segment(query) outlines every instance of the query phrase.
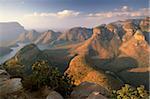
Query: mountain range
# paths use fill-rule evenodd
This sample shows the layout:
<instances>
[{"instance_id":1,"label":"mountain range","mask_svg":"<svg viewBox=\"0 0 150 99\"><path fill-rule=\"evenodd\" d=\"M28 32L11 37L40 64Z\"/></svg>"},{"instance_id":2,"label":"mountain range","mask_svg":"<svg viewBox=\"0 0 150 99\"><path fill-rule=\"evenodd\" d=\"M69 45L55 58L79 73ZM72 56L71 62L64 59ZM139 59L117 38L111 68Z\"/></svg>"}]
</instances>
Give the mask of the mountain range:
<instances>
[{"instance_id":1,"label":"mountain range","mask_svg":"<svg viewBox=\"0 0 150 99\"><path fill-rule=\"evenodd\" d=\"M103 24L98 26L91 29L82 27L76 27L69 30L64 33L58 32L51 30L45 31L47 32L40 33L34 30L22 33L15 42L16 43L20 42L25 43L33 43L28 45L27 45L17 52L16 55L5 62L1 65L12 75L15 75L17 68L22 68L23 74L27 75L31 73L31 68L32 64L38 60L46 60L52 65L57 67L62 73L66 73L71 76L72 76L75 81L75 84L78 85L83 82L87 81L101 85L108 89L112 88L113 89L117 88L123 84L123 83L127 83L136 86L141 85L145 85L148 90L149 86L149 79L148 75L150 71L149 70L149 55L150 51L149 38L150 33L149 26L150 17L147 17L142 19L130 19L122 21L113 22L109 24ZM37 45L44 45L49 47L44 50L40 50Z\"/></svg>"}]
</instances>

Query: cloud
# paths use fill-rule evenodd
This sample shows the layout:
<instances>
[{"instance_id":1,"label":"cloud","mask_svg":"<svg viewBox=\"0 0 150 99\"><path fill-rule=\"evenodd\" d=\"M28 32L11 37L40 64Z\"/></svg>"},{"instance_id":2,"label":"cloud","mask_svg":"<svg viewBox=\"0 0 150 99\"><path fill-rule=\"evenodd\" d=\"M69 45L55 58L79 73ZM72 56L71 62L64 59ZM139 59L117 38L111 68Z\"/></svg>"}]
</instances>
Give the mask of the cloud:
<instances>
[{"instance_id":1,"label":"cloud","mask_svg":"<svg viewBox=\"0 0 150 99\"><path fill-rule=\"evenodd\" d=\"M55 13L46 13L42 12L44 13L40 13L34 12L35 13L25 15L25 17L61 17L59 18L70 17L77 16L81 13L76 11L70 10L62 10L64 11L60 11Z\"/></svg>"},{"instance_id":2,"label":"cloud","mask_svg":"<svg viewBox=\"0 0 150 99\"><path fill-rule=\"evenodd\" d=\"M148 8L142 8L138 10L134 10L131 8L127 6L123 6L119 9L115 9L112 11L105 12L93 13L88 14L87 16L92 17L98 17L103 18L106 17L104 18L118 17L136 17L145 16L149 16L149 13L150 9Z\"/></svg>"},{"instance_id":3,"label":"cloud","mask_svg":"<svg viewBox=\"0 0 150 99\"><path fill-rule=\"evenodd\" d=\"M149 14L150 9L148 8L141 8L137 10L133 10L133 9L127 6L122 6L122 7L105 12L89 13L85 13L72 10L64 10L60 11L53 13L55 12L44 12L40 13L36 12L29 14L27 14L22 17L20 17L20 22L25 25L25 27L29 28L33 27L34 28L62 28L78 26L92 27L98 25L102 23L107 23L112 22L118 20L122 20L130 18L135 18L144 16L148 16Z\"/></svg>"},{"instance_id":4,"label":"cloud","mask_svg":"<svg viewBox=\"0 0 150 99\"><path fill-rule=\"evenodd\" d=\"M133 11L131 10L133 9L128 6L122 6L120 10L119 8L118 10L123 11Z\"/></svg>"},{"instance_id":5,"label":"cloud","mask_svg":"<svg viewBox=\"0 0 150 99\"><path fill-rule=\"evenodd\" d=\"M80 12L76 12L72 10L64 10L62 11L57 13L58 16L63 17L73 16L77 16L81 13Z\"/></svg>"}]
</instances>

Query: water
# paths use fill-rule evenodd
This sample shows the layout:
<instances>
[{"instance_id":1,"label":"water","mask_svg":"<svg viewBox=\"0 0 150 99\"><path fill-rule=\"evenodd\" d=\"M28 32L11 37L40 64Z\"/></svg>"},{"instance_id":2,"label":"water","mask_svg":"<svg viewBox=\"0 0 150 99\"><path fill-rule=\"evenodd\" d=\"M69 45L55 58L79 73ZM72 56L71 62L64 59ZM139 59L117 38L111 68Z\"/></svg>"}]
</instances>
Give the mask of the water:
<instances>
[{"instance_id":1,"label":"water","mask_svg":"<svg viewBox=\"0 0 150 99\"><path fill-rule=\"evenodd\" d=\"M10 53L4 56L0 57L0 64L4 63L5 61L13 57L13 55L14 57L16 53L22 48L26 45L28 44L24 43L17 43L18 46L17 47L13 47L11 48L12 50Z\"/></svg>"},{"instance_id":2,"label":"water","mask_svg":"<svg viewBox=\"0 0 150 99\"><path fill-rule=\"evenodd\" d=\"M0 57L0 64L4 63L5 61L13 57L13 55L14 57L16 53L22 48L26 45L31 44L29 43L17 43L18 46L17 47L13 47L11 48L12 50L10 53L4 56ZM39 45L38 44L38 48L41 50L48 49L50 47Z\"/></svg>"}]
</instances>

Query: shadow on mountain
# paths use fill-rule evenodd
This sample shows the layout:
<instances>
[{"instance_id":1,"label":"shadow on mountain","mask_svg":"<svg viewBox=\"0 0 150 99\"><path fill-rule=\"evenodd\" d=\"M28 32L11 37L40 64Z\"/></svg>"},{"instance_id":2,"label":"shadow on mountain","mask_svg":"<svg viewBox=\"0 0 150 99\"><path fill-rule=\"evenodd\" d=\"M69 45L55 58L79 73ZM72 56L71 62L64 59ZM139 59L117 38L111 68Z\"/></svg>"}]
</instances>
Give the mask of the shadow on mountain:
<instances>
[{"instance_id":1,"label":"shadow on mountain","mask_svg":"<svg viewBox=\"0 0 150 99\"><path fill-rule=\"evenodd\" d=\"M50 50L45 50L44 53L48 55L48 59L51 63L51 65L58 67L58 69L62 72L64 72L68 66L70 61L72 57L71 55L70 57L68 52L67 49L48 49Z\"/></svg>"},{"instance_id":2,"label":"shadow on mountain","mask_svg":"<svg viewBox=\"0 0 150 99\"><path fill-rule=\"evenodd\" d=\"M150 33L148 32L143 32L143 33L145 37L145 39L150 46Z\"/></svg>"},{"instance_id":3,"label":"shadow on mountain","mask_svg":"<svg viewBox=\"0 0 150 99\"><path fill-rule=\"evenodd\" d=\"M121 58L111 59L104 59L98 60L98 59L93 60L94 65L95 65L99 68L103 69L104 71L108 71L113 72L125 83L135 86L144 85L148 91L149 85L149 74L150 72L148 72L148 67L139 67L138 61L137 60L130 57L119 57ZM141 70L145 69L144 70L144 71ZM138 69L139 68L141 69ZM136 70L137 69L139 70ZM130 71L131 70L133 71Z\"/></svg>"},{"instance_id":4,"label":"shadow on mountain","mask_svg":"<svg viewBox=\"0 0 150 99\"><path fill-rule=\"evenodd\" d=\"M104 70L115 72L120 72L118 71L126 70L131 68L135 68L138 67L138 63L137 60L134 59L130 57L118 57L120 58L110 59L99 59L101 60L97 59L93 59L93 62L95 66Z\"/></svg>"},{"instance_id":5,"label":"shadow on mountain","mask_svg":"<svg viewBox=\"0 0 150 99\"><path fill-rule=\"evenodd\" d=\"M137 87L137 86L142 85L144 85L147 90L149 90L149 74L150 72L131 72L127 70L125 71L121 71L123 72L118 73L119 77L126 83Z\"/></svg>"}]
</instances>

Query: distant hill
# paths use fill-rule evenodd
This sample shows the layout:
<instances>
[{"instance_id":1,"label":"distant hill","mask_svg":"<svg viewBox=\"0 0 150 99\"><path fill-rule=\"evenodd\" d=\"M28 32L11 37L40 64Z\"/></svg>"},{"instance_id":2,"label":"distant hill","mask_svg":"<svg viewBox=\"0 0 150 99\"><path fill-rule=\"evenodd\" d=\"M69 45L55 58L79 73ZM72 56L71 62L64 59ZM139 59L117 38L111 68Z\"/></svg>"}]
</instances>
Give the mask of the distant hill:
<instances>
[{"instance_id":1,"label":"distant hill","mask_svg":"<svg viewBox=\"0 0 150 99\"><path fill-rule=\"evenodd\" d=\"M58 32L54 32L53 30L49 30L43 33L35 40L35 44L45 44L49 45L59 37L62 33Z\"/></svg>"},{"instance_id":2,"label":"distant hill","mask_svg":"<svg viewBox=\"0 0 150 99\"><path fill-rule=\"evenodd\" d=\"M70 29L66 32L65 33L61 33L63 34L59 36L55 42L53 42L54 46L56 44L67 43L72 42L72 43L76 42L76 43L85 41L86 40L92 36L92 29L90 29L82 27L75 27Z\"/></svg>"},{"instance_id":3,"label":"distant hill","mask_svg":"<svg viewBox=\"0 0 150 99\"><path fill-rule=\"evenodd\" d=\"M25 43L30 43L28 42L33 43L40 35L40 33L35 30L30 30L32 31L27 31L23 33L21 33L15 42L16 44L16 42Z\"/></svg>"},{"instance_id":4,"label":"distant hill","mask_svg":"<svg viewBox=\"0 0 150 99\"><path fill-rule=\"evenodd\" d=\"M0 36L1 34L0 39L0 46L7 46L8 45L14 40L18 37L18 35L26 31L23 26L16 22L0 22Z\"/></svg>"}]
</instances>

